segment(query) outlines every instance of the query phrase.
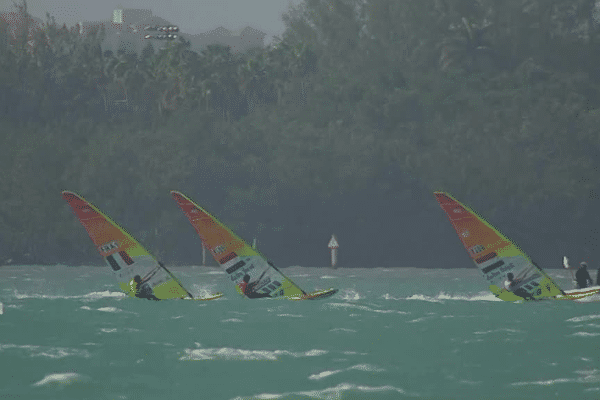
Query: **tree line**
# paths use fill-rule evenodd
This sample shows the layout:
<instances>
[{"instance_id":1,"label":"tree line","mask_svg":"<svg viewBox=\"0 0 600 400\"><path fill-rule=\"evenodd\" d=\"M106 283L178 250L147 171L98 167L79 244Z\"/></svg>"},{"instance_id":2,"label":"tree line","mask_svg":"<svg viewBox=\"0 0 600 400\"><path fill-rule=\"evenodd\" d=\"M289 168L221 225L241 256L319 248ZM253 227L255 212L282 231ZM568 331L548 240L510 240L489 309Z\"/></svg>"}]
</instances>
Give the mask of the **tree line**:
<instances>
[{"instance_id":1,"label":"tree line","mask_svg":"<svg viewBox=\"0 0 600 400\"><path fill-rule=\"evenodd\" d=\"M226 46L212 45L197 54L183 38L156 51L149 42L141 54L102 52L100 45L105 35L101 28L83 36L77 27L59 27L49 14L43 27L31 34L26 2L16 6L23 20L14 37L0 20L0 131L7 146L1 146L0 222L7 228L0 233L1 261L46 262L50 253L56 261L91 255L57 193L64 189L75 189L91 199L100 198L119 211L117 221L130 220L128 204L154 199L173 188L197 182L199 174L245 176L252 184L226 188L225 208L235 209L234 204L268 202L269 191L290 187L326 197L334 193L352 193L367 186L387 167L394 164L432 189L448 190L462 199L482 193L502 201L530 202L561 196L573 200L597 201L600 106L599 77L600 11L592 0L437 0L426 2L414 0L307 0L284 13L285 33L271 45L236 55ZM168 232L174 211L157 211L130 221L135 231L154 226ZM244 212L231 212L229 222L243 224ZM65 254L64 248L86 248L81 255ZM160 234L148 234L146 241L158 241Z\"/></svg>"}]
</instances>

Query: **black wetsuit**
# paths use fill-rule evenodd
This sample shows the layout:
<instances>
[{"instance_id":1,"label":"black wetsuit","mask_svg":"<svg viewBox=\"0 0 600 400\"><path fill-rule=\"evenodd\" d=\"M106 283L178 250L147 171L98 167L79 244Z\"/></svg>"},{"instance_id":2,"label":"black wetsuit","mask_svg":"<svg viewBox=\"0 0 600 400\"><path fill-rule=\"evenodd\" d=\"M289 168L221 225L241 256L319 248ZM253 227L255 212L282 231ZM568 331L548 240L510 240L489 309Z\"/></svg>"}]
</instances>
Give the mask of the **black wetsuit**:
<instances>
[{"instance_id":1,"label":"black wetsuit","mask_svg":"<svg viewBox=\"0 0 600 400\"><path fill-rule=\"evenodd\" d=\"M149 300L153 300L158 301L159 299L154 295L152 290L148 284L144 283L145 284L138 284L136 293L136 297L141 298L145 298Z\"/></svg>"},{"instance_id":2,"label":"black wetsuit","mask_svg":"<svg viewBox=\"0 0 600 400\"><path fill-rule=\"evenodd\" d=\"M525 300L535 300L535 299L529 292L522 288L520 288L514 289L514 285L515 287L519 282L518 280L514 280L510 283L509 287L512 292L516 295L523 298Z\"/></svg>"},{"instance_id":3,"label":"black wetsuit","mask_svg":"<svg viewBox=\"0 0 600 400\"><path fill-rule=\"evenodd\" d=\"M575 275L575 279L579 288L582 289L593 285L593 282L586 268L579 268L576 273Z\"/></svg>"},{"instance_id":4,"label":"black wetsuit","mask_svg":"<svg viewBox=\"0 0 600 400\"><path fill-rule=\"evenodd\" d=\"M258 298L271 297L270 294L266 293L260 293L253 291L256 286L258 282L253 282L247 284L244 289L244 294L249 298Z\"/></svg>"}]
</instances>

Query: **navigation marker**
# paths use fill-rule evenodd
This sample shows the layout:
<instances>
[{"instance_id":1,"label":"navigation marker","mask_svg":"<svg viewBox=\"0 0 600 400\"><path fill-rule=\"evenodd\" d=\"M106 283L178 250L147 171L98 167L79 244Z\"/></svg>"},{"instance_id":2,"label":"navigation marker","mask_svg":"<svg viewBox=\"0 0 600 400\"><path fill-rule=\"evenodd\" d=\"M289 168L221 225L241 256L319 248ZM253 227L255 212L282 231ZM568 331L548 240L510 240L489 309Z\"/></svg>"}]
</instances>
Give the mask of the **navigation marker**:
<instances>
[{"instance_id":1,"label":"navigation marker","mask_svg":"<svg viewBox=\"0 0 600 400\"><path fill-rule=\"evenodd\" d=\"M330 250L331 254L331 267L335 269L337 264L337 250L339 247L339 245L335 236L335 235L332 234L332 236L329 242L328 246Z\"/></svg>"}]
</instances>

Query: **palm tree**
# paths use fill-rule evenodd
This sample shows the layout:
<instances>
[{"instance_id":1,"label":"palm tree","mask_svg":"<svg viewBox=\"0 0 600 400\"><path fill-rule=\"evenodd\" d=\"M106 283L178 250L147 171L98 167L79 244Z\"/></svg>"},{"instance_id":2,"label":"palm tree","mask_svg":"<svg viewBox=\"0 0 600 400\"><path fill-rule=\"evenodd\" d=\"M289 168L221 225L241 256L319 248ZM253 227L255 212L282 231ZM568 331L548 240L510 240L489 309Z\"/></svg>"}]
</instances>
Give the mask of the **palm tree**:
<instances>
[{"instance_id":1,"label":"palm tree","mask_svg":"<svg viewBox=\"0 0 600 400\"><path fill-rule=\"evenodd\" d=\"M484 38L485 34L493 24L484 19L481 23L469 23L466 18L462 16L460 25L452 25L451 29L454 33L452 37L447 38L442 41L440 63L441 69L444 71L451 67L467 70L468 74L478 68L478 61L486 57L494 61L495 56L491 46Z\"/></svg>"}]
</instances>

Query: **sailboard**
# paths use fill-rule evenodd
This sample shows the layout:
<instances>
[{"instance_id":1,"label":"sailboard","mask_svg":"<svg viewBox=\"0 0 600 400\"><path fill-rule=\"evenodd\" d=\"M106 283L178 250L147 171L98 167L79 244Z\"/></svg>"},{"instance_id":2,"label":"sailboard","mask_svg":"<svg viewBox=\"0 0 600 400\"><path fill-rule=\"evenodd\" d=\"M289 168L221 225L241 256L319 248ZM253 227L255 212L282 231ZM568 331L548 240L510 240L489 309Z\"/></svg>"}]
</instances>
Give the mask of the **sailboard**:
<instances>
[{"instance_id":1,"label":"sailboard","mask_svg":"<svg viewBox=\"0 0 600 400\"><path fill-rule=\"evenodd\" d=\"M450 194L442 192L433 192L442 209L447 215L458 236L469 255L488 283L490 291L498 298L505 301L519 301L525 299L539 299L578 300L596 294L600 291L600 287L563 291L553 279L527 256L521 249L480 216L468 207L453 198ZM513 274L514 280L518 283L507 289L506 285L509 273Z\"/></svg>"},{"instance_id":2,"label":"sailboard","mask_svg":"<svg viewBox=\"0 0 600 400\"><path fill-rule=\"evenodd\" d=\"M73 192L62 191L63 197L71 207L73 212L83 226L102 257L113 272L121 289L131 297L135 297L135 285L132 280L136 275L140 276L143 284L149 285L154 295L161 300L180 298L188 298L196 300L211 300L221 297L223 293L217 293L201 298L195 298L167 268L154 257L126 231L104 214L97 208L82 197Z\"/></svg>"},{"instance_id":3,"label":"sailboard","mask_svg":"<svg viewBox=\"0 0 600 400\"><path fill-rule=\"evenodd\" d=\"M292 300L298 300L319 299L329 297L335 294L338 290L333 288L307 293L286 276L255 248L249 245L221 222L180 192L171 191L172 196L195 229L203 243L220 266L226 271L228 279L235 284L236 291L241 295L245 295L242 289L245 277L249 284L253 285L253 292L262 297L285 298Z\"/></svg>"}]
</instances>

